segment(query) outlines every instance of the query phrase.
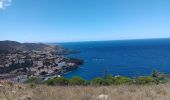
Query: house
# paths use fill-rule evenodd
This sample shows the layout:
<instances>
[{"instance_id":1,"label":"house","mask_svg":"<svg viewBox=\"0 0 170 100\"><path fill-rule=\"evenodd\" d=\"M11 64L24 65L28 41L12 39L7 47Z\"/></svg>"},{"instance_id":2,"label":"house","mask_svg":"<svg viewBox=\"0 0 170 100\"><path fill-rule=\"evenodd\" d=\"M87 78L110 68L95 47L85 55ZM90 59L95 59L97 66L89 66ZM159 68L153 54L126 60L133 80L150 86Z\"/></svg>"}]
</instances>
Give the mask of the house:
<instances>
[{"instance_id":1,"label":"house","mask_svg":"<svg viewBox=\"0 0 170 100\"><path fill-rule=\"evenodd\" d=\"M39 66L43 66L43 61L38 61L37 64Z\"/></svg>"},{"instance_id":2,"label":"house","mask_svg":"<svg viewBox=\"0 0 170 100\"><path fill-rule=\"evenodd\" d=\"M6 66L4 67L9 67L10 65L10 63L8 63L4 65Z\"/></svg>"},{"instance_id":3,"label":"house","mask_svg":"<svg viewBox=\"0 0 170 100\"><path fill-rule=\"evenodd\" d=\"M61 62L57 64L59 65L57 66L62 67L66 65L66 62Z\"/></svg>"},{"instance_id":4,"label":"house","mask_svg":"<svg viewBox=\"0 0 170 100\"><path fill-rule=\"evenodd\" d=\"M26 61L23 59L19 59L19 63L24 63Z\"/></svg>"},{"instance_id":5,"label":"house","mask_svg":"<svg viewBox=\"0 0 170 100\"><path fill-rule=\"evenodd\" d=\"M58 59L55 59L54 63L55 61L55 64L57 64L59 63Z\"/></svg>"}]
</instances>

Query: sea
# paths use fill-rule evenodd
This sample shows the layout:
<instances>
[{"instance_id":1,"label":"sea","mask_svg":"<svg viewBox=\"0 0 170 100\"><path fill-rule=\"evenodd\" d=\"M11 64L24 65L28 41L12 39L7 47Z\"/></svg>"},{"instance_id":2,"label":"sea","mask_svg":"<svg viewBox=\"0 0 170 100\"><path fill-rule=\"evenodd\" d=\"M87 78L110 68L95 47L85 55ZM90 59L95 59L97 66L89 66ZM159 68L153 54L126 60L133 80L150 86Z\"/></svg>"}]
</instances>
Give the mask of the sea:
<instances>
[{"instance_id":1,"label":"sea","mask_svg":"<svg viewBox=\"0 0 170 100\"><path fill-rule=\"evenodd\" d=\"M92 79L96 77L103 77L105 73L113 75L113 76L118 75L130 77L135 77L140 76L151 75L152 70L156 69L160 72L166 73L170 73L170 39L143 39L139 40L122 40L104 41L84 42L75 42L59 43L54 43L70 50L77 50L81 52L79 53L65 55L69 57L83 59L85 63L75 70L66 74L65 73L65 77L70 78L74 76L78 76L83 77L83 78L88 80Z\"/></svg>"}]
</instances>

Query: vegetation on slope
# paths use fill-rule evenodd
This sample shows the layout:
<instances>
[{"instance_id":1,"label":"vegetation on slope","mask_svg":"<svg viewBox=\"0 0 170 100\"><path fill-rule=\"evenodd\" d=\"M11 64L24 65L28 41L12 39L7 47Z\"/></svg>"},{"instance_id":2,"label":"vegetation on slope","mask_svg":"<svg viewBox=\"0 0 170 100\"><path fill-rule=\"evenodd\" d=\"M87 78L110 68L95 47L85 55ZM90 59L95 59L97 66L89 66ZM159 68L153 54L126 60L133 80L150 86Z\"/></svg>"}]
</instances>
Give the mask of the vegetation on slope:
<instances>
[{"instance_id":1,"label":"vegetation on slope","mask_svg":"<svg viewBox=\"0 0 170 100\"><path fill-rule=\"evenodd\" d=\"M157 84L147 85L123 85L103 86L55 86L39 85L33 86L35 85L21 84L14 84L10 82L2 82L1 80L0 85L1 83L0 90L0 100L169 100L170 96L170 90L169 92L170 85L169 83L156 85ZM107 96L107 99L105 99L99 98L103 95Z\"/></svg>"},{"instance_id":2,"label":"vegetation on slope","mask_svg":"<svg viewBox=\"0 0 170 100\"><path fill-rule=\"evenodd\" d=\"M163 74L158 74L157 70L152 72L151 76L145 76L134 78L125 77L121 76L117 76L113 77L114 76L108 75L104 76L104 78L96 78L89 81L82 79L84 78L78 77L74 77L70 79L69 79L62 77L50 79L46 81L44 81L38 78L34 77L30 77L28 81L26 82L30 84L15 84L9 81L0 81L0 100L169 100L170 96L170 92L169 90L170 86L169 82L165 83L166 77L165 78ZM160 83L164 83L165 84L160 84Z\"/></svg>"},{"instance_id":3,"label":"vegetation on slope","mask_svg":"<svg viewBox=\"0 0 170 100\"><path fill-rule=\"evenodd\" d=\"M168 78L166 78L164 74L161 74L154 70L153 71L151 75L152 76L142 76L134 78L127 77L123 76L112 76L107 74L103 77L105 78L95 78L91 80L86 80L82 78L77 76L73 77L70 79L69 79L62 77L56 77L52 79L50 79L46 81L44 81L38 78L32 77L31 76L29 80L28 78L28 83L41 84L45 84L53 86L85 86L89 85L94 86L102 86L119 85L133 85L131 84L140 85L144 85L159 84L168 82Z\"/></svg>"}]
</instances>

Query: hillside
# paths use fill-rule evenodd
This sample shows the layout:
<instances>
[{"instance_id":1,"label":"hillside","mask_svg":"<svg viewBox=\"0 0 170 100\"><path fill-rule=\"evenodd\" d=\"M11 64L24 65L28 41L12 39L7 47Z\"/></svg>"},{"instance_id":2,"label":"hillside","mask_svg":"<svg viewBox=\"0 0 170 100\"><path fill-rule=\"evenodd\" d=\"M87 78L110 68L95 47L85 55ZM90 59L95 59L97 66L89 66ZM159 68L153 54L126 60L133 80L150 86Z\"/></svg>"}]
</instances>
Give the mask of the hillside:
<instances>
[{"instance_id":1,"label":"hillside","mask_svg":"<svg viewBox=\"0 0 170 100\"><path fill-rule=\"evenodd\" d=\"M66 87L56 86L50 86L40 85L34 86L27 84L14 84L10 82L2 82L1 80L1 84L0 89L1 87L0 96L0 100L169 100L170 96L170 92L169 87L170 89L170 85L169 83L165 84L155 85L130 85L110 86L102 87L86 86L70 86ZM109 99L104 99L100 97L105 96Z\"/></svg>"},{"instance_id":2,"label":"hillside","mask_svg":"<svg viewBox=\"0 0 170 100\"><path fill-rule=\"evenodd\" d=\"M68 52L68 51L63 48L59 46L53 46L41 43L21 43L14 41L0 41L0 54L17 53L15 52L24 51L33 51L31 50L40 51L49 51L47 50L55 51L55 53L60 54L64 54Z\"/></svg>"},{"instance_id":3,"label":"hillside","mask_svg":"<svg viewBox=\"0 0 170 100\"><path fill-rule=\"evenodd\" d=\"M21 43L14 41L0 41L0 79L8 78L9 79L20 82L23 82L23 80L26 80L28 76L32 75L43 78L52 77L56 75L62 75L67 72L73 70L83 63L83 61L75 58L69 58L64 55L70 53L70 51L66 49L59 46L50 45L46 44L38 43Z\"/></svg>"}]
</instances>

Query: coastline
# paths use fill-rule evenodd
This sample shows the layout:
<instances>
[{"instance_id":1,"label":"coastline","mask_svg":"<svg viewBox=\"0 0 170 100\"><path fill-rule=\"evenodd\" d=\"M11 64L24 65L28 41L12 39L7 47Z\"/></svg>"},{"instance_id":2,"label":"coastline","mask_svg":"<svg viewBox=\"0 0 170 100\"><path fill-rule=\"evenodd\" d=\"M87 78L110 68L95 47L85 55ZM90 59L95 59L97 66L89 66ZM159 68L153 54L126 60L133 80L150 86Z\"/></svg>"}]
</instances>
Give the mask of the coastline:
<instances>
[{"instance_id":1,"label":"coastline","mask_svg":"<svg viewBox=\"0 0 170 100\"><path fill-rule=\"evenodd\" d=\"M66 57L66 53L67 54L73 53L63 48L55 45L55 46L39 43L21 43L13 41L0 41L0 51L1 58L0 61L1 71L0 69L1 74L0 78L3 79L9 79L15 82L22 82L31 76L39 77L40 78L44 79L57 76L61 76L67 72L75 69L79 67L78 66L84 63L83 60L78 59L74 58L70 58Z\"/></svg>"}]
</instances>

